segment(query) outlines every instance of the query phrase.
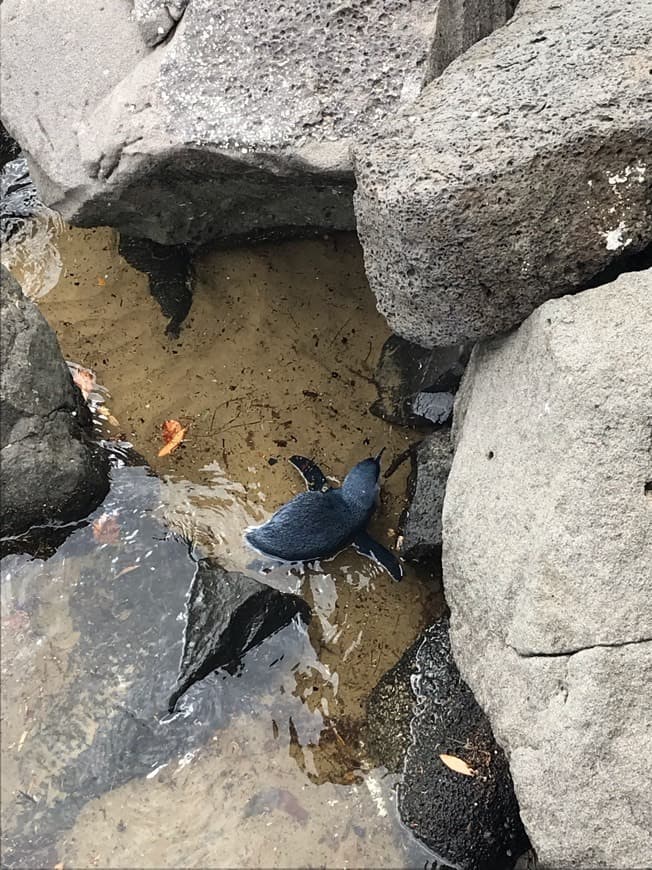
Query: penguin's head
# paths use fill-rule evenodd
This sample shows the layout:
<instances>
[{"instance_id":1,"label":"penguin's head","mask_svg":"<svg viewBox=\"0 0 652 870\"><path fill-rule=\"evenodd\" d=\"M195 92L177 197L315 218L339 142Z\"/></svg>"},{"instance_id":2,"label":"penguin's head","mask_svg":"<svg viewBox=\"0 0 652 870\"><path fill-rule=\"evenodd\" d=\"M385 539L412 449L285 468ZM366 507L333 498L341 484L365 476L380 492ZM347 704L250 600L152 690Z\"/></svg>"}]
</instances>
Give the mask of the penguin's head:
<instances>
[{"instance_id":1,"label":"penguin's head","mask_svg":"<svg viewBox=\"0 0 652 870\"><path fill-rule=\"evenodd\" d=\"M365 511L371 511L375 505L379 489L380 461L381 452L375 457L371 457L356 464L347 474L342 485L342 495L347 502Z\"/></svg>"}]
</instances>

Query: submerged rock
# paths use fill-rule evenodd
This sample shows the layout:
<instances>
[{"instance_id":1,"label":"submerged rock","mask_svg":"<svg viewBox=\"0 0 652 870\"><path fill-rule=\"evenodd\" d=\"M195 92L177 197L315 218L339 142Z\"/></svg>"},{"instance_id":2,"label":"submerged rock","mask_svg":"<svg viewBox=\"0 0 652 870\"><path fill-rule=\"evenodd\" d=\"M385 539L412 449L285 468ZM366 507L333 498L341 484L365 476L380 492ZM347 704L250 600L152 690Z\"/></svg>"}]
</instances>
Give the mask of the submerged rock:
<instances>
[{"instance_id":1,"label":"submerged rock","mask_svg":"<svg viewBox=\"0 0 652 870\"><path fill-rule=\"evenodd\" d=\"M454 396L462 377L472 348L464 345L427 349L406 341L394 334L384 344L374 378L380 396L370 408L376 416L399 425L425 425L432 423L444 425L452 415Z\"/></svg>"},{"instance_id":2,"label":"submerged rock","mask_svg":"<svg viewBox=\"0 0 652 870\"><path fill-rule=\"evenodd\" d=\"M104 452L90 440L90 415L78 389L73 383L55 336L35 304L24 296L19 285L3 266L0 284L0 358L2 374L0 385L0 515L3 536L17 535L35 525L76 520L88 514L104 497L108 489L108 461Z\"/></svg>"},{"instance_id":3,"label":"submerged rock","mask_svg":"<svg viewBox=\"0 0 652 870\"><path fill-rule=\"evenodd\" d=\"M449 429L443 429L428 436L418 447L413 471L410 480L411 501L402 524L403 533L402 555L409 561L421 562L438 558L441 552L442 536L442 512L447 481L453 457L453 448Z\"/></svg>"},{"instance_id":4,"label":"submerged rock","mask_svg":"<svg viewBox=\"0 0 652 870\"><path fill-rule=\"evenodd\" d=\"M615 5L609 0L572 0L554 5L544 0L521 0L511 20L456 60L426 88L414 104L368 134L355 148L356 214L369 282L394 333L425 346L447 345L504 332L520 323L544 300L588 286L607 268L644 250L652 241L652 174L649 167L652 124L650 109L649 41L652 13L649 0L635 0Z\"/></svg>"},{"instance_id":5,"label":"submerged rock","mask_svg":"<svg viewBox=\"0 0 652 870\"><path fill-rule=\"evenodd\" d=\"M649 689L652 678L652 609L650 605L652 452L650 427L652 368L652 271L624 274L615 283L541 305L513 335L476 346L457 400L455 423L456 450L445 498L443 558L445 592L451 609L451 641L460 670L492 722L496 738L507 752L523 821L543 867L623 870L650 865L650 770Z\"/></svg>"},{"instance_id":6,"label":"submerged rock","mask_svg":"<svg viewBox=\"0 0 652 870\"><path fill-rule=\"evenodd\" d=\"M417 97L427 78L429 54L435 27L437 0L375 0L334 5L315 0L251 3L190 0L186 3L137 0L134 19L127 3L80 0L72 16L67 1L3 0L3 120L30 156L32 173L44 202L58 209L69 222L82 225L109 224L132 236L145 236L163 244L198 244L209 239L354 228L351 141ZM36 56L48 56L48 65L33 64Z\"/></svg>"},{"instance_id":7,"label":"submerged rock","mask_svg":"<svg viewBox=\"0 0 652 870\"><path fill-rule=\"evenodd\" d=\"M286 625L298 614L306 623L310 618L310 609L304 600L295 595L283 593L239 572L227 572L213 559L201 559L198 563L196 573L189 592L183 650L176 685L168 702L169 710L173 712L181 696L194 684L218 668L232 668L238 664L246 652Z\"/></svg>"},{"instance_id":8,"label":"submerged rock","mask_svg":"<svg viewBox=\"0 0 652 870\"><path fill-rule=\"evenodd\" d=\"M260 645L266 631L281 627L262 585L214 568L209 578L221 580L222 591L211 597L204 617L196 594L189 613L185 610L190 587L196 590L197 564L190 558L187 542L171 533L159 520L161 482L145 467L114 467L111 491L90 525L76 530L52 558L31 570L14 557L2 564L8 583L11 576L18 605L35 625L52 618L46 586L58 585L61 612L70 624L70 656L60 656L56 693L46 692L16 761L22 782L29 782L36 801L23 803L4 827L3 867L51 866L59 860L53 847L88 801L139 777L152 775L169 764L184 764L232 717L261 708L261 697L280 685L309 642L305 632L292 625ZM211 654L217 633L212 618L229 627L221 639L221 661L210 662L203 681L192 686L177 715L167 715L169 689L175 684L186 635L182 666L199 668L202 656ZM237 678L223 672L208 677L209 671L222 663L239 661L245 655ZM280 610L307 609L293 597L272 592ZM259 592L244 603L247 619L238 618L239 591L257 585ZM219 599L225 608L219 616L214 608ZM189 638L195 643L194 657L189 651ZM184 612L190 621L184 632ZM37 642L30 634L25 644Z\"/></svg>"},{"instance_id":9,"label":"submerged rock","mask_svg":"<svg viewBox=\"0 0 652 870\"><path fill-rule=\"evenodd\" d=\"M399 787L399 811L403 821L445 864L465 870L509 870L528 847L505 756L494 740L489 723L466 684L462 681L451 654L447 620L441 620L427 630L393 670L384 676L368 701L368 716L371 732L369 744L377 760L395 771L403 764L403 779ZM465 761L472 772L469 776L450 769L440 758L443 753Z\"/></svg>"}]
</instances>

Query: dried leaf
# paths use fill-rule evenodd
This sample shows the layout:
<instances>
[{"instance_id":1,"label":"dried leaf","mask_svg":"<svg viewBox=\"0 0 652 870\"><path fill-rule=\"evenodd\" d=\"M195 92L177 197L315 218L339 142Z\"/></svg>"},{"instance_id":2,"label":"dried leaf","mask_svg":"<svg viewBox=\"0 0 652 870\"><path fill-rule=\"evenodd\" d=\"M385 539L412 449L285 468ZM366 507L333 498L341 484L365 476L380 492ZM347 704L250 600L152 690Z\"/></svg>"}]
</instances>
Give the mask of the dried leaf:
<instances>
[{"instance_id":1,"label":"dried leaf","mask_svg":"<svg viewBox=\"0 0 652 870\"><path fill-rule=\"evenodd\" d=\"M163 438L166 443L164 447L159 450L158 455L160 457L166 456L178 447L183 440L187 431L187 427L183 428L177 420L169 420L164 423L162 428Z\"/></svg>"},{"instance_id":2,"label":"dried leaf","mask_svg":"<svg viewBox=\"0 0 652 870\"><path fill-rule=\"evenodd\" d=\"M476 773L468 764L458 757L446 754L440 754L439 756L441 760L447 767L456 772L469 776L475 776Z\"/></svg>"},{"instance_id":3,"label":"dried leaf","mask_svg":"<svg viewBox=\"0 0 652 870\"><path fill-rule=\"evenodd\" d=\"M121 570L115 575L114 579L117 579L122 576L132 571L137 569L139 566L135 564L131 565L125 567Z\"/></svg>"},{"instance_id":4,"label":"dried leaf","mask_svg":"<svg viewBox=\"0 0 652 870\"><path fill-rule=\"evenodd\" d=\"M94 373L87 369L78 366L72 373L72 377L74 382L80 389L85 400L87 400L89 396L94 390L96 383L96 379Z\"/></svg>"},{"instance_id":5,"label":"dried leaf","mask_svg":"<svg viewBox=\"0 0 652 870\"><path fill-rule=\"evenodd\" d=\"M165 443L169 443L182 429L181 423L175 419L165 420L162 426L162 435Z\"/></svg>"},{"instance_id":6,"label":"dried leaf","mask_svg":"<svg viewBox=\"0 0 652 870\"><path fill-rule=\"evenodd\" d=\"M104 277L99 276L97 282L99 286L104 286L106 285L106 281Z\"/></svg>"},{"instance_id":7,"label":"dried leaf","mask_svg":"<svg viewBox=\"0 0 652 870\"><path fill-rule=\"evenodd\" d=\"M120 527L114 515L105 513L93 522L92 527L94 540L100 544L115 544L119 542L120 538Z\"/></svg>"}]
</instances>

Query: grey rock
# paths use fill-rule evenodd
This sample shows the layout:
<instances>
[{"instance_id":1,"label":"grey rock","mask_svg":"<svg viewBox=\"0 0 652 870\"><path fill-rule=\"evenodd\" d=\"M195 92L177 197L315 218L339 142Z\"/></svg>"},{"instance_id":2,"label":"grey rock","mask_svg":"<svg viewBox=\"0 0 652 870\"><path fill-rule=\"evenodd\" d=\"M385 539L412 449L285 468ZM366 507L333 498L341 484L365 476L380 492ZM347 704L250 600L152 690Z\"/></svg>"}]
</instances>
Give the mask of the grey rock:
<instances>
[{"instance_id":1,"label":"grey rock","mask_svg":"<svg viewBox=\"0 0 652 870\"><path fill-rule=\"evenodd\" d=\"M253 3L189 0L178 24L163 44L148 52L137 19L166 29L174 17L169 3L138 2L135 17L126 2L108 4L98 0L81 0L72 18L63 0L44 4L31 0L4 0L3 8L2 120L30 155L32 175L46 204L57 208L68 221L81 225L110 224L132 236L144 236L163 244L198 244L209 239L353 228L351 142L364 130L372 129L418 95L425 82L435 23L436 0L377 0L331 5L321 0ZM48 56L48 65L33 64L34 56Z\"/></svg>"},{"instance_id":2,"label":"grey rock","mask_svg":"<svg viewBox=\"0 0 652 870\"><path fill-rule=\"evenodd\" d=\"M368 702L369 727L379 732L371 745L380 755L379 760L397 770L397 756L404 755L403 779L399 787L399 811L404 824L435 853L443 863L465 870L508 870L528 847L504 754L496 744L488 721L460 676L451 653L447 619L434 624L406 654L403 660L383 678ZM476 775L468 776L451 770L440 759L441 754L452 755L466 762Z\"/></svg>"},{"instance_id":3,"label":"grey rock","mask_svg":"<svg viewBox=\"0 0 652 870\"><path fill-rule=\"evenodd\" d=\"M87 435L90 424L90 415L61 355L56 337L34 303L27 299L9 272L3 266L0 285L0 355L1 369L0 392L0 516L4 535L18 534L37 524L78 519L84 516L102 500L108 489L108 462L102 450L91 442Z\"/></svg>"},{"instance_id":4,"label":"grey rock","mask_svg":"<svg viewBox=\"0 0 652 870\"><path fill-rule=\"evenodd\" d=\"M412 493L410 504L403 525L403 534L402 555L406 560L419 562L438 558L441 552L442 536L442 512L447 481L453 457L453 448L449 429L443 429L428 436L419 446L416 453L416 461L409 487Z\"/></svg>"},{"instance_id":5,"label":"grey rock","mask_svg":"<svg viewBox=\"0 0 652 870\"><path fill-rule=\"evenodd\" d=\"M392 423L400 425L423 425L430 422L445 423L448 418L447 409L451 410L449 397L457 390L472 348L463 345L430 349L426 349L393 335L384 344L374 378L379 397L371 407L372 413ZM437 419L433 420L432 416L437 409ZM436 398L429 398L432 393Z\"/></svg>"},{"instance_id":6,"label":"grey rock","mask_svg":"<svg viewBox=\"0 0 652 870\"><path fill-rule=\"evenodd\" d=\"M191 686L218 668L232 668L239 663L245 653L287 624L298 614L307 623L310 618L310 609L304 600L295 595L282 593L240 572L226 572L214 558L200 559L190 590L186 608L187 616L183 650L177 681L169 701L169 710L173 712L179 700Z\"/></svg>"},{"instance_id":7,"label":"grey rock","mask_svg":"<svg viewBox=\"0 0 652 870\"><path fill-rule=\"evenodd\" d=\"M166 0L134 0L134 15L142 37L146 45L153 47L165 40L181 18L189 0L176 0L176 2L166 2Z\"/></svg>"},{"instance_id":8,"label":"grey rock","mask_svg":"<svg viewBox=\"0 0 652 870\"><path fill-rule=\"evenodd\" d=\"M450 421L452 417L454 404L454 393L445 391L447 392L424 392L418 393L411 404L411 409L415 416L436 425L442 425Z\"/></svg>"},{"instance_id":9,"label":"grey rock","mask_svg":"<svg viewBox=\"0 0 652 870\"><path fill-rule=\"evenodd\" d=\"M624 870L652 865L649 832L652 827L648 789L652 771L648 700L652 663L652 608L648 589L652 568L651 481L652 271L625 274L612 284L544 304L510 337L477 345L458 395L455 414L456 450L444 500L443 582L451 611L451 641L460 670L490 719L499 742L508 756L525 826L543 867Z\"/></svg>"},{"instance_id":10,"label":"grey rock","mask_svg":"<svg viewBox=\"0 0 652 870\"><path fill-rule=\"evenodd\" d=\"M447 66L476 42L484 38L508 21L517 5L518 0L440 0L437 10L437 25L430 58L430 77L434 78L440 75Z\"/></svg>"},{"instance_id":11,"label":"grey rock","mask_svg":"<svg viewBox=\"0 0 652 870\"><path fill-rule=\"evenodd\" d=\"M521 0L512 19L455 61L412 104L355 146L356 214L370 284L394 332L424 346L448 345L501 333L520 323L544 300L586 287L604 271L643 251L652 241L652 176L649 165L652 142L652 81L649 74L649 35L652 24L652 7L647 0L631 0L615 5L609 0L573 0L553 4L543 0Z\"/></svg>"}]
</instances>

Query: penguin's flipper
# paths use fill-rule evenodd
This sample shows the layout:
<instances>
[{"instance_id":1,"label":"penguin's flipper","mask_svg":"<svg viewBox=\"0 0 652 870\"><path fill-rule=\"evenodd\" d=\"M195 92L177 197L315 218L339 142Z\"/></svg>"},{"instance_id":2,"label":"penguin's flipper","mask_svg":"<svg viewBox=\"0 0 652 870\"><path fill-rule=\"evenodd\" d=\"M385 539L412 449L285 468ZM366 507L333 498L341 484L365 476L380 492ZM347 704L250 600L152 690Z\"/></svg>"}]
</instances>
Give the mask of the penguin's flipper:
<instances>
[{"instance_id":1,"label":"penguin's flipper","mask_svg":"<svg viewBox=\"0 0 652 870\"><path fill-rule=\"evenodd\" d=\"M359 553L371 559L376 562L389 573L392 578L397 581L401 580L403 576L403 569L396 556L379 543L372 539L366 532L363 531L358 533L352 542L352 544Z\"/></svg>"},{"instance_id":2,"label":"penguin's flipper","mask_svg":"<svg viewBox=\"0 0 652 870\"><path fill-rule=\"evenodd\" d=\"M313 461L305 457L297 455L294 455L289 458L289 462L298 470L305 482L308 490L325 492L331 488L324 474Z\"/></svg>"}]
</instances>

